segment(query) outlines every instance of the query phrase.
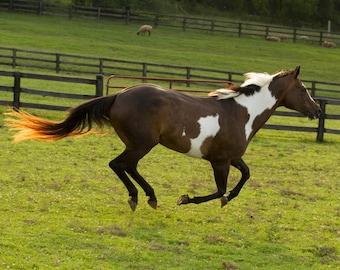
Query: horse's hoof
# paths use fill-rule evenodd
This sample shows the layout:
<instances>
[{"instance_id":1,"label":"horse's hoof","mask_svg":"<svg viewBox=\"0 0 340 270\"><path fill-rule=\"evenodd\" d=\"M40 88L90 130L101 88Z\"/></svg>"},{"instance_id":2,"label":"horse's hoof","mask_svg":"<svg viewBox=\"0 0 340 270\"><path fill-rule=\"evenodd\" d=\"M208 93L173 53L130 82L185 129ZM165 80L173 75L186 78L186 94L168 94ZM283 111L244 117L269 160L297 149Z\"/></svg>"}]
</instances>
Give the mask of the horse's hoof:
<instances>
[{"instance_id":1,"label":"horse's hoof","mask_svg":"<svg viewBox=\"0 0 340 270\"><path fill-rule=\"evenodd\" d=\"M128 200L128 202L132 211L136 211L135 210L137 206L137 203L134 199L130 197Z\"/></svg>"},{"instance_id":2,"label":"horse's hoof","mask_svg":"<svg viewBox=\"0 0 340 270\"><path fill-rule=\"evenodd\" d=\"M189 202L189 197L186 193L185 195L183 195L178 199L177 204L178 205L184 204L188 204Z\"/></svg>"},{"instance_id":3,"label":"horse's hoof","mask_svg":"<svg viewBox=\"0 0 340 270\"><path fill-rule=\"evenodd\" d=\"M154 209L157 209L157 200L148 200L148 204Z\"/></svg>"},{"instance_id":4,"label":"horse's hoof","mask_svg":"<svg viewBox=\"0 0 340 270\"><path fill-rule=\"evenodd\" d=\"M225 193L221 198L221 207L225 206L228 202L228 197Z\"/></svg>"}]
</instances>

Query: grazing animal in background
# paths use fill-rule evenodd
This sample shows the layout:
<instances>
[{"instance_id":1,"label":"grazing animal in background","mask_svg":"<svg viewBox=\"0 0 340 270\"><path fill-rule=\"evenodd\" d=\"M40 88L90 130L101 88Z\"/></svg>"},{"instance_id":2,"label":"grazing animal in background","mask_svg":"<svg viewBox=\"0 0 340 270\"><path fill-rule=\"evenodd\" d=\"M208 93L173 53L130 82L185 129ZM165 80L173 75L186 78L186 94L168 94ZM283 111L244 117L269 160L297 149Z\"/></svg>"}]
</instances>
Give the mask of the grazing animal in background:
<instances>
[{"instance_id":1,"label":"grazing animal in background","mask_svg":"<svg viewBox=\"0 0 340 270\"><path fill-rule=\"evenodd\" d=\"M137 32L137 35L142 34L144 35L147 31L148 32L150 37L151 33L152 27L151 25L142 25Z\"/></svg>"},{"instance_id":2,"label":"grazing animal in background","mask_svg":"<svg viewBox=\"0 0 340 270\"><path fill-rule=\"evenodd\" d=\"M279 37L281 40L285 40L289 39L289 35L287 34L280 34Z\"/></svg>"},{"instance_id":3,"label":"grazing animal in background","mask_svg":"<svg viewBox=\"0 0 340 270\"><path fill-rule=\"evenodd\" d=\"M336 48L337 47L335 42L328 41L324 41L323 46L323 47L328 48Z\"/></svg>"},{"instance_id":4,"label":"grazing animal in background","mask_svg":"<svg viewBox=\"0 0 340 270\"><path fill-rule=\"evenodd\" d=\"M309 36L303 35L304 36L300 36L300 39L304 41L308 41L309 40Z\"/></svg>"},{"instance_id":5,"label":"grazing animal in background","mask_svg":"<svg viewBox=\"0 0 340 270\"><path fill-rule=\"evenodd\" d=\"M251 140L273 113L277 107L282 106L298 111L311 119L317 118L321 112L319 107L312 98L303 84L298 78L300 66L294 70L278 72L272 75L265 73L245 73L246 79L241 86L233 87L234 95L229 96L219 99L214 96L207 96L201 97L188 95L174 90L168 90L154 84L141 84L129 87L115 94L93 99L70 109L69 114L64 120L59 122L51 121L13 110L7 113L6 126L19 131L14 137L14 141L30 140L53 141L72 136L80 136L90 133L96 123L100 128L105 125L112 126L127 148L108 164L127 188L129 195L129 206L135 211L138 201L138 192L132 180L139 184L149 198L148 203L152 208L157 208L157 200L154 190L144 178L137 172L137 164L155 145L160 144L168 148L187 155L209 161L213 169L217 191L206 196L190 197L186 194L181 196L178 201L178 205L193 203L198 204L214 199L220 198L222 207L237 196L250 175L248 167L242 158ZM236 167L242 174L241 179L227 196L226 192L230 165Z\"/></svg>"},{"instance_id":6,"label":"grazing animal in background","mask_svg":"<svg viewBox=\"0 0 340 270\"><path fill-rule=\"evenodd\" d=\"M268 36L267 35L266 40L271 41L277 42L281 42L281 38L276 36Z\"/></svg>"}]
</instances>

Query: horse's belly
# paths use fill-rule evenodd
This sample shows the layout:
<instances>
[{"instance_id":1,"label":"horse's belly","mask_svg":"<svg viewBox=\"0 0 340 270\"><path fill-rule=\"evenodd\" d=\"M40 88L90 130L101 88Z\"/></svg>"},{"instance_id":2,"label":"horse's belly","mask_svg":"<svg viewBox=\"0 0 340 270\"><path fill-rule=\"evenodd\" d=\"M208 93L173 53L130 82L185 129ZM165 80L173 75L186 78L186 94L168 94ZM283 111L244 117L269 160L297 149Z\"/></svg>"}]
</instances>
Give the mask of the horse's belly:
<instances>
[{"instance_id":1,"label":"horse's belly","mask_svg":"<svg viewBox=\"0 0 340 270\"><path fill-rule=\"evenodd\" d=\"M201 158L207 155L209 151L211 143L218 132L220 131L219 116L218 114L214 115L211 115L199 118L196 124L197 128L192 128L192 124L188 125L184 125L173 134L166 139L166 136L163 137L165 140L162 139L160 143L169 148L185 154L192 157Z\"/></svg>"}]
</instances>

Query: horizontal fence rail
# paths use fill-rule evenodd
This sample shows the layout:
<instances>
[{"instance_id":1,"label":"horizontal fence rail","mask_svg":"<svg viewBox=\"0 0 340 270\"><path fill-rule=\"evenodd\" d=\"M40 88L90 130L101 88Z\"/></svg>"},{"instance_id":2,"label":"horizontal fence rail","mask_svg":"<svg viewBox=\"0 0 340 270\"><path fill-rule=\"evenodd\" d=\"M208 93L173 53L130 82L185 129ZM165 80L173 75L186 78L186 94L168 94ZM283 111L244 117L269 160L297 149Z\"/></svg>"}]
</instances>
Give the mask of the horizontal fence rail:
<instances>
[{"instance_id":1,"label":"horizontal fence rail","mask_svg":"<svg viewBox=\"0 0 340 270\"><path fill-rule=\"evenodd\" d=\"M22 107L31 108L53 110L59 110L63 111L68 109L71 107L52 104L48 104L35 102L27 102L23 101L23 94L46 97L69 99L88 99L101 96L103 95L103 75L97 75L95 79L89 79L69 77L44 75L28 73L14 72L0 71L0 78L8 77L12 78L12 84L10 80L5 86L1 79L0 91L10 93L12 94L12 98L6 99L8 100L0 99L0 105L10 106L18 109ZM53 85L57 82L88 85L93 85L94 90L92 94L78 94L66 92L62 92L45 90L33 89L29 87L24 87L22 81L23 79L45 81L50 81ZM53 103L57 103L59 102L54 100Z\"/></svg>"},{"instance_id":2,"label":"horizontal fence rail","mask_svg":"<svg viewBox=\"0 0 340 270\"><path fill-rule=\"evenodd\" d=\"M231 35L244 36L256 36L264 38L268 36L275 36L279 37L283 40L290 40L294 42L309 42L321 45L326 41L332 41L340 44L340 33L327 31L276 26L272 25L257 24L240 22L232 22L219 20L198 18L185 16L170 15L142 12L135 12L128 10L117 9L97 7L92 7L40 1L36 0L0 0L0 9L16 12L23 12L41 15L47 15L62 16L71 18L75 17L80 18L99 20L117 20L122 21L128 24L130 23L151 24L155 27L162 26L177 28L184 31L189 30L194 30L205 31L211 33L223 33Z\"/></svg>"},{"instance_id":3,"label":"horizontal fence rail","mask_svg":"<svg viewBox=\"0 0 340 270\"><path fill-rule=\"evenodd\" d=\"M171 77L179 79L227 80L237 83L243 82L244 78L243 73L230 71L195 67L180 66L141 62L129 61L125 60L75 55L56 53L43 52L4 47L0 47L0 66L2 66L14 69L19 68L29 68L30 70L56 72L58 74L60 73L89 74L93 75L98 74L109 76L113 74L149 77ZM336 83L310 80L304 80L304 82L314 98L328 98L340 99L340 84Z\"/></svg>"},{"instance_id":4,"label":"horizontal fence rail","mask_svg":"<svg viewBox=\"0 0 340 270\"><path fill-rule=\"evenodd\" d=\"M233 82L226 80L210 80L204 79L206 80L200 79L202 80L194 79L196 80L187 79L165 78L148 77L142 76L138 76L116 75L112 75L107 79L106 88L106 95L110 95L110 89L121 89L127 86L116 85L111 83L115 79L119 79L117 78L123 79L136 80L144 82L154 81L161 82L168 82L168 89L172 89L177 91L181 91L191 93L200 93L207 94L212 90L208 90L185 88L186 89L175 87L174 84L181 85L185 84L188 88L192 85L199 86L204 86L209 87L213 90L220 88L227 88L227 86Z\"/></svg>"}]
</instances>

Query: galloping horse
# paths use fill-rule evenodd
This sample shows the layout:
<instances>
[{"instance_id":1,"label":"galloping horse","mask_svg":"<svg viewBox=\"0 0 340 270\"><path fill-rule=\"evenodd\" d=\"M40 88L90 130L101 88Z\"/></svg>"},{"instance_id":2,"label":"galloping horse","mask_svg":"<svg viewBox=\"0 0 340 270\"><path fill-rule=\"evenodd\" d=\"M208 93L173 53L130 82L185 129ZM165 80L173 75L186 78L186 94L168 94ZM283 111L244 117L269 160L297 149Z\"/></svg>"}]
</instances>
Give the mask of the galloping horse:
<instances>
[{"instance_id":1,"label":"galloping horse","mask_svg":"<svg viewBox=\"0 0 340 270\"><path fill-rule=\"evenodd\" d=\"M105 125L112 126L127 148L108 164L125 185L129 193L129 204L132 210L136 208L138 200L138 192L130 177L141 186L149 198L148 202L151 207L157 209L157 201L154 190L137 170L138 161L142 158L155 146L159 144L176 151L193 157L202 158L210 162L213 169L217 189L215 193L206 196L194 197L183 195L178 199L178 204L200 203L215 199L220 198L222 207L238 195L241 189L250 175L248 167L242 159L248 145L255 134L265 123L277 107L282 106L298 111L311 119L317 118L321 112L319 107L311 97L303 84L298 78L300 67L290 71L282 71L272 75L265 73L250 73L244 74L247 78L241 86L233 87L232 90L218 91L211 96L201 97L192 96L171 90L167 90L153 84L141 84L127 88L116 94L93 99L70 109L68 117L64 121L56 122L42 119L26 113L22 113L12 110L6 114L12 116L6 119L6 125L19 132L13 137L15 141L30 139L33 140L52 141L71 136L79 136L93 132L93 123L101 128ZM240 181L230 193L226 195L227 181L230 165L236 167L242 174Z\"/></svg>"}]
</instances>

